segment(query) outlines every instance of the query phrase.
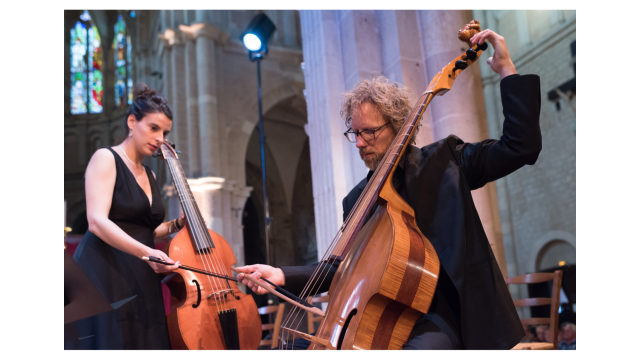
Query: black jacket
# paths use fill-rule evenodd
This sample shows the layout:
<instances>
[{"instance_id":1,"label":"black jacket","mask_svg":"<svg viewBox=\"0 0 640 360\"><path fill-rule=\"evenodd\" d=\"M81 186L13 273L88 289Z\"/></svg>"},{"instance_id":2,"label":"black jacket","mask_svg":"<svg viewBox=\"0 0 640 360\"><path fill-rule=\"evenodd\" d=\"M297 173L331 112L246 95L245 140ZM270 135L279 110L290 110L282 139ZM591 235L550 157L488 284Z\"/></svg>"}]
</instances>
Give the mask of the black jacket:
<instances>
[{"instance_id":1,"label":"black jacket","mask_svg":"<svg viewBox=\"0 0 640 360\"><path fill-rule=\"evenodd\" d=\"M513 300L492 251L473 202L471 191L511 173L527 164L532 166L536 161L542 145L539 121L541 99L538 75L512 75L502 79L500 86L505 120L501 140L486 140L475 143L467 143L453 135L419 149L413 146L408 149L403 163L407 201L414 210L419 228L435 248L442 266L455 287L459 300L460 335L466 349L509 349L518 343L525 334L513 304ZM287 289L296 294L300 292L310 277L315 266L301 267L283 267ZM364 179L343 199L343 209L346 218L369 180ZM330 281L326 285L320 292L327 291Z\"/></svg>"}]
</instances>

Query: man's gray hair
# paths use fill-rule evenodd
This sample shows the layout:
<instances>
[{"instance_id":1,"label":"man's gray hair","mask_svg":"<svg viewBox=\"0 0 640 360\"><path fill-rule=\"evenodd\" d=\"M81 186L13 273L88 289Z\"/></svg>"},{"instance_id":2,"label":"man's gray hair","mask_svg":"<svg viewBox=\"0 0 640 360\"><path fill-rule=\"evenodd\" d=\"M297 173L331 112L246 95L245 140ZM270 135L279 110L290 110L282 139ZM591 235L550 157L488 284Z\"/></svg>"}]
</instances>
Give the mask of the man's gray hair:
<instances>
[{"instance_id":1,"label":"man's gray hair","mask_svg":"<svg viewBox=\"0 0 640 360\"><path fill-rule=\"evenodd\" d=\"M369 80L362 80L355 85L349 92L343 94L345 98L340 111L341 116L344 120L347 127L351 127L352 118L363 103L367 102L374 106L381 114L385 120L391 124L396 133L398 133L411 110L411 105L409 97L410 91L405 87L396 83L391 84L387 78L382 76ZM409 144L415 144L415 138L420 127L415 129L413 136L409 140Z\"/></svg>"}]
</instances>

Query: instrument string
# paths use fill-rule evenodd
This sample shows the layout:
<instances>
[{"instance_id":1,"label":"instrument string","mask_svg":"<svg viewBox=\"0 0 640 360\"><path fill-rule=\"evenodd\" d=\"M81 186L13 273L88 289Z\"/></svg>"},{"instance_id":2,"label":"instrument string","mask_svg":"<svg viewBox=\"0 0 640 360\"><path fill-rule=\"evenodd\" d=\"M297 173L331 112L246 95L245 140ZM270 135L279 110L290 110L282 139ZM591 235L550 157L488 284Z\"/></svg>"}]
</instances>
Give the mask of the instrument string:
<instances>
[{"instance_id":1,"label":"instrument string","mask_svg":"<svg viewBox=\"0 0 640 360\"><path fill-rule=\"evenodd\" d=\"M201 231L199 228L199 224L192 222L196 219L196 215L190 200L194 197L188 198L189 193L185 184L186 177L177 159L168 159L169 167L173 177L185 214L187 220L194 240L196 243L196 249L206 271L211 271L210 264L203 254L200 248L204 249L203 243L203 239L201 239ZM208 277L208 281L211 288L211 293L214 294L214 300L218 313L223 304L216 294L216 288L213 283L219 286L220 285L217 279L214 279L212 284L210 277Z\"/></svg>"},{"instance_id":2,"label":"instrument string","mask_svg":"<svg viewBox=\"0 0 640 360\"><path fill-rule=\"evenodd\" d=\"M183 182L183 180L177 168L177 161L170 160L168 159L169 166L180 198L190 230L191 230L194 241L199 244L200 240L198 236L198 232L196 226L192 222L192 212ZM199 246L196 246L196 249L203 265L207 271L211 270L207 267L206 261L204 259ZM215 292L213 283L211 283L211 279L208 279L210 287L212 292ZM218 302L216 297L214 300L218 309L220 304Z\"/></svg>"},{"instance_id":3,"label":"instrument string","mask_svg":"<svg viewBox=\"0 0 640 360\"><path fill-rule=\"evenodd\" d=\"M199 237L203 253L208 265L213 269L220 273L224 273L212 258L211 253L215 250L215 246L205 225L204 226L204 221L188 184L184 171L182 171L184 185L189 192L191 210L194 214L194 219L196 222L195 227ZM223 311L228 309L228 302L223 299L226 297L218 292L223 290L225 281L216 279L216 285L218 285L219 291L214 290L213 295L215 299L221 301L221 306Z\"/></svg>"},{"instance_id":4,"label":"instrument string","mask_svg":"<svg viewBox=\"0 0 640 360\"><path fill-rule=\"evenodd\" d=\"M181 178L182 186L186 189L190 199L191 212L194 213L194 219L196 222L196 231L200 236L200 244L208 244L212 245L203 247L204 256L208 264L219 273L232 276L225 271L224 272L225 266L217 253L217 249L204 222L203 218L196 203L187 181L183 168L180 165ZM220 291L224 290L225 286L225 281L221 280L217 280L216 283L220 287ZM229 302L221 299L223 310L229 310ZM232 304L235 309L235 302L232 298ZM227 298L221 294L221 298Z\"/></svg>"}]
</instances>

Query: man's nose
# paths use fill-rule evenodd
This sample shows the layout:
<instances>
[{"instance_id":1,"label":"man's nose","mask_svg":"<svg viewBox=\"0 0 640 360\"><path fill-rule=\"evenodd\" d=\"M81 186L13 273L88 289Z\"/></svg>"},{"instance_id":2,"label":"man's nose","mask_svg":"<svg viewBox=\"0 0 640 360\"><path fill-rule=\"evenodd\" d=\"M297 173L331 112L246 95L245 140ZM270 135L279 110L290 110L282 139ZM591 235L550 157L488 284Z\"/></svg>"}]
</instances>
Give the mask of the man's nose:
<instances>
[{"instance_id":1,"label":"man's nose","mask_svg":"<svg viewBox=\"0 0 640 360\"><path fill-rule=\"evenodd\" d=\"M368 145L366 141L362 139L362 137L361 136L357 136L356 139L356 147L359 148L363 148L367 146Z\"/></svg>"}]
</instances>

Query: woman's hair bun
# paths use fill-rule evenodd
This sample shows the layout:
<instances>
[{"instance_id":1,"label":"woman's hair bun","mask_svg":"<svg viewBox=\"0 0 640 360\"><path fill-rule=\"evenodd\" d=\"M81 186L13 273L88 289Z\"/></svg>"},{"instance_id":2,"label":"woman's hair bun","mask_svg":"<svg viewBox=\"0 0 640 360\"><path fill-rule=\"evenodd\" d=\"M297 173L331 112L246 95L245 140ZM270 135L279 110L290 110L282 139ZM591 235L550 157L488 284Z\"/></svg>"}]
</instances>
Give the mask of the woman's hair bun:
<instances>
[{"instance_id":1,"label":"woman's hair bun","mask_svg":"<svg viewBox=\"0 0 640 360\"><path fill-rule=\"evenodd\" d=\"M141 121L143 117L153 113L164 113L169 120L173 120L172 112L165 98L161 95L156 93L156 91L147 87L145 83L138 83L133 90L133 94L135 94L135 98L126 114L124 121L124 131L125 137L129 130L128 119L130 115L133 115L137 121Z\"/></svg>"},{"instance_id":2,"label":"woman's hair bun","mask_svg":"<svg viewBox=\"0 0 640 360\"><path fill-rule=\"evenodd\" d=\"M134 93L136 96L136 100L146 100L151 99L155 94L156 96L156 91L153 89L149 89L146 84L142 83L140 83L136 85L136 90L135 88Z\"/></svg>"}]
</instances>

